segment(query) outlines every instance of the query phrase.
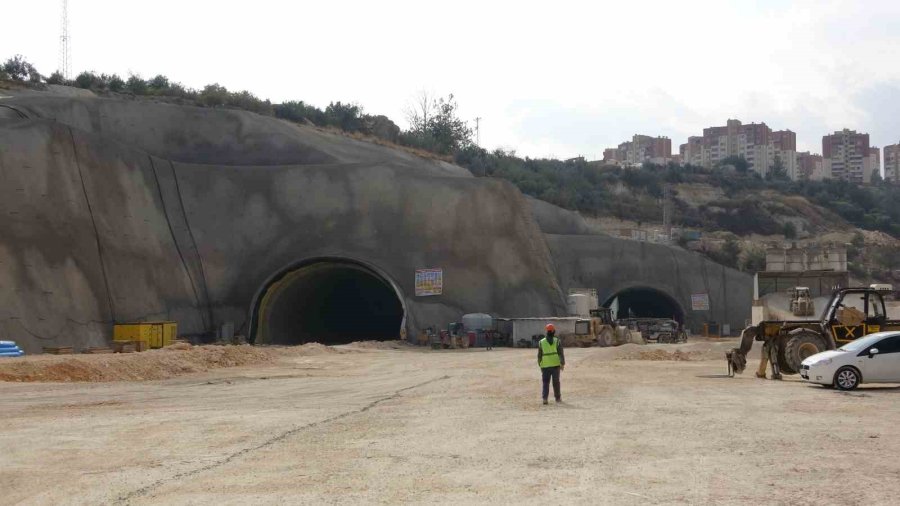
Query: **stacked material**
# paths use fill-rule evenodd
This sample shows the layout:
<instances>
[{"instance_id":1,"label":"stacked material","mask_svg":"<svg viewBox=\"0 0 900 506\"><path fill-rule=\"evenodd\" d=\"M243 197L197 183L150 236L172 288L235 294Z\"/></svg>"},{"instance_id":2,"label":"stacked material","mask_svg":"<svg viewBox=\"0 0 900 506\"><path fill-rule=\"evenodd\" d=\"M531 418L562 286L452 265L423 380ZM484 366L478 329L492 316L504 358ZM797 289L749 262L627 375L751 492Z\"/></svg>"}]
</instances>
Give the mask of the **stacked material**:
<instances>
[{"instance_id":1,"label":"stacked material","mask_svg":"<svg viewBox=\"0 0 900 506\"><path fill-rule=\"evenodd\" d=\"M19 357L24 355L24 353L17 345L14 341L0 341L0 357Z\"/></svg>"}]
</instances>

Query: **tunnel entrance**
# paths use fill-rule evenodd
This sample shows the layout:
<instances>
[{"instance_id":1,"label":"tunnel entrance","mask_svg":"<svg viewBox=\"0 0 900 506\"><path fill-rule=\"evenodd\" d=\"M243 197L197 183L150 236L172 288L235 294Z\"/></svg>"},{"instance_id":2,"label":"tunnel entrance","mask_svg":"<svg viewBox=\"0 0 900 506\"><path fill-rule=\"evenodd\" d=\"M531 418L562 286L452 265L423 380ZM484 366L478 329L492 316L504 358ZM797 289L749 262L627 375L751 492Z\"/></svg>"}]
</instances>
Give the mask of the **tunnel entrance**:
<instances>
[{"instance_id":1,"label":"tunnel entrance","mask_svg":"<svg viewBox=\"0 0 900 506\"><path fill-rule=\"evenodd\" d=\"M634 318L667 318L675 320L683 325L685 316L684 312L679 303L669 295L657 289L646 287L634 287L617 292L604 303L604 307L612 308L613 319Z\"/></svg>"},{"instance_id":2,"label":"tunnel entrance","mask_svg":"<svg viewBox=\"0 0 900 506\"><path fill-rule=\"evenodd\" d=\"M255 344L297 345L316 341L327 345L342 344L364 340L390 340L399 338L404 321L404 307L393 284L370 268L354 262L337 260L321 260L288 271L268 284L255 307L254 330L250 340Z\"/></svg>"}]
</instances>

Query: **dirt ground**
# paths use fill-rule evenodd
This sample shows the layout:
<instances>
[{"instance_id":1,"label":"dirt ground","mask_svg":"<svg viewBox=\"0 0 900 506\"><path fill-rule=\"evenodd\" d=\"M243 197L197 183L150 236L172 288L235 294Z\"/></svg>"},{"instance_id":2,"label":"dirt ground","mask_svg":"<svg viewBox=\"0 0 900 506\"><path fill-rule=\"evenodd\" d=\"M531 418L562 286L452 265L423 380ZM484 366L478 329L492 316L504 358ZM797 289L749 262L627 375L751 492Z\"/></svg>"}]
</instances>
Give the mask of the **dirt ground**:
<instances>
[{"instance_id":1,"label":"dirt ground","mask_svg":"<svg viewBox=\"0 0 900 506\"><path fill-rule=\"evenodd\" d=\"M0 504L276 504L325 503L722 504L895 504L900 490L900 441L896 426L900 416L900 386L865 386L850 394L804 384L794 377L782 382L758 380L750 374L727 379L722 354L734 341L567 350L568 365L563 374L564 404L541 406L534 350L424 350L412 348L338 347L334 352L310 354L280 348L267 362L192 373L168 380L67 383L0 383Z\"/></svg>"}]
</instances>

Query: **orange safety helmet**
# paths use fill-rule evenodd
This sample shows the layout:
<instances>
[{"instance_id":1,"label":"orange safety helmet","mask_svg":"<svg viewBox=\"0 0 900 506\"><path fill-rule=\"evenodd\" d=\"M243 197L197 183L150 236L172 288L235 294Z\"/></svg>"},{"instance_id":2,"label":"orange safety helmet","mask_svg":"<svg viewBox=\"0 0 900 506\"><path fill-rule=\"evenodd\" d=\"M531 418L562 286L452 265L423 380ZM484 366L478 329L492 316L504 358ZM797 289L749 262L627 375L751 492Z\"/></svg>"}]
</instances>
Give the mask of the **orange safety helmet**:
<instances>
[{"instance_id":1,"label":"orange safety helmet","mask_svg":"<svg viewBox=\"0 0 900 506\"><path fill-rule=\"evenodd\" d=\"M552 324L548 324L545 326L545 330L548 332L555 332L555 326Z\"/></svg>"}]
</instances>

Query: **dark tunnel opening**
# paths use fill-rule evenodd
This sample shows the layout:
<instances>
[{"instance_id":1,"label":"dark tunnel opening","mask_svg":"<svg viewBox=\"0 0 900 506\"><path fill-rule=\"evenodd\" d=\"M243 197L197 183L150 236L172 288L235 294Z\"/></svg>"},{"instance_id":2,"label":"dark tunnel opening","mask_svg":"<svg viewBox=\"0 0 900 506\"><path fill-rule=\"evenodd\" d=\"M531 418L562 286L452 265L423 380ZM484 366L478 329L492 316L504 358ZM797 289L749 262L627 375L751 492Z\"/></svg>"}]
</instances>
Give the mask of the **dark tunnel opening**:
<instances>
[{"instance_id":1,"label":"dark tunnel opening","mask_svg":"<svg viewBox=\"0 0 900 506\"><path fill-rule=\"evenodd\" d=\"M357 264L328 261L322 261L291 271L271 284L265 292L257 310L258 324L254 342L258 344L296 345L313 342L329 345L365 340L390 340L399 338L404 316L404 309L396 291L390 283L370 269Z\"/></svg>"},{"instance_id":2,"label":"dark tunnel opening","mask_svg":"<svg viewBox=\"0 0 900 506\"><path fill-rule=\"evenodd\" d=\"M651 288L629 288L615 294L607 300L603 307L613 308L613 317L617 319L632 318L667 318L675 320L683 325L685 315L683 310L678 302L662 291Z\"/></svg>"}]
</instances>

